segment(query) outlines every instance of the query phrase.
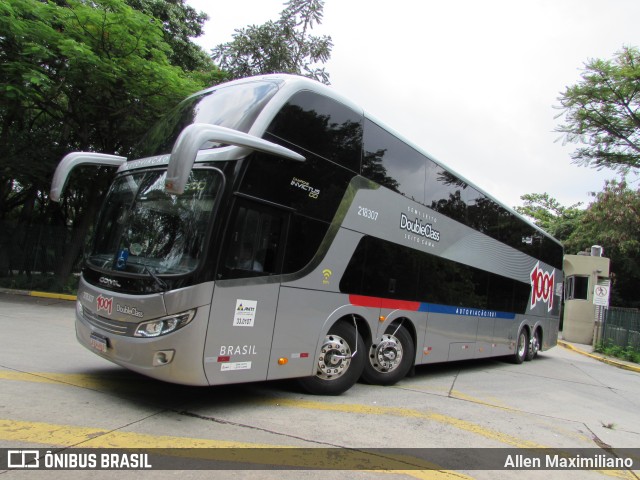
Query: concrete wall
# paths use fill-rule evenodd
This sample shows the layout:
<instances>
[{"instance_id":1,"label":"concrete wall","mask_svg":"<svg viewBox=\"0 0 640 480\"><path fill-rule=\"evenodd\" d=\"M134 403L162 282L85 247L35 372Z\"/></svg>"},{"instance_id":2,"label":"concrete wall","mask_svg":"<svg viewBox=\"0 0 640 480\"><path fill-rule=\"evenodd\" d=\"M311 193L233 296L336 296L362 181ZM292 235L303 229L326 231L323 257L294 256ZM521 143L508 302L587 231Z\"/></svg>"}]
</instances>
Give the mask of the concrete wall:
<instances>
[{"instance_id":1,"label":"concrete wall","mask_svg":"<svg viewBox=\"0 0 640 480\"><path fill-rule=\"evenodd\" d=\"M586 300L566 300L564 304L563 339L567 341L585 344L592 344L594 336L594 329L596 322L596 307L593 303L593 290L598 281L609 278L610 259L603 257L580 255L565 255L563 265L566 286L566 278L573 276L589 276L589 282Z\"/></svg>"}]
</instances>

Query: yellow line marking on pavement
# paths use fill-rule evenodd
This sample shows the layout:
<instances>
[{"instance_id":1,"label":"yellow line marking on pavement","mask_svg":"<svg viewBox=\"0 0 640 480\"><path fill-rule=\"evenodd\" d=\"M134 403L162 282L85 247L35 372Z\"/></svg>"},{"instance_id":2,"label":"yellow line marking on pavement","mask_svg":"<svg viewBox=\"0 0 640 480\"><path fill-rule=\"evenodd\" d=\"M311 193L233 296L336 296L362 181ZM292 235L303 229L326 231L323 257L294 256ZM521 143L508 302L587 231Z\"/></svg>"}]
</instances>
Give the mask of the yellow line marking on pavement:
<instances>
[{"instance_id":1,"label":"yellow line marking on pavement","mask_svg":"<svg viewBox=\"0 0 640 480\"><path fill-rule=\"evenodd\" d=\"M486 428L478 424L442 414L399 407L391 407L356 404L335 404L315 401L283 398L256 398L256 403L314 410L367 415L384 415L408 418L414 418L438 422L516 448L528 449L551 448L531 441L524 440L501 432ZM174 437L164 437L148 436L139 444L136 439L140 438L140 434L133 434L118 431L113 443L94 445L94 440L78 440L91 443L81 446L112 448L244 448L240 446L222 446L220 441ZM122 382L115 379L103 379L96 375L45 373L27 373L4 370L0 370L0 379L22 381L61 384L69 384L84 388L108 390L108 385L112 382L122 388ZM85 429L89 438L98 437L104 441L112 438L107 430ZM51 434L64 434L64 428L70 428L74 432L82 432L81 427L58 426L61 430L54 426ZM607 470L601 474L622 478L630 478L627 473ZM172 441L176 438L183 438L186 446L178 446ZM253 444L247 444L254 448L280 448L269 445L263 447ZM58 445L76 445L77 441L69 443L54 443ZM163 443L163 438L173 439L168 443ZM215 446L204 446L208 442L214 442ZM0 436L3 432L2 421L0 422ZM33 443L49 443L34 440ZM187 442L200 442L194 445ZM429 471L430 475L437 471ZM20 440L28 442L32 440Z\"/></svg>"},{"instance_id":2,"label":"yellow line marking on pavement","mask_svg":"<svg viewBox=\"0 0 640 480\"><path fill-rule=\"evenodd\" d=\"M167 436L159 436L114 430L37 422L18 421L0 418L0 440L55 446L85 448L132 449L165 449L161 454L171 456L239 463L287 467L297 467L305 469L322 469L331 466L340 470L374 471L379 473L400 474L408 475L420 479L468 479L473 478L454 471L438 470L438 466L414 457L398 455L380 456L348 449L307 448L301 449L287 446ZM423 466L425 470L406 470L407 464ZM265 449L263 454L259 449Z\"/></svg>"},{"instance_id":3,"label":"yellow line marking on pavement","mask_svg":"<svg viewBox=\"0 0 640 480\"><path fill-rule=\"evenodd\" d=\"M28 295L35 297L55 299L74 301L78 298L76 295L53 293L34 291L30 291Z\"/></svg>"},{"instance_id":4,"label":"yellow line marking on pavement","mask_svg":"<svg viewBox=\"0 0 640 480\"><path fill-rule=\"evenodd\" d=\"M518 448L544 448L544 446L534 442L519 439L504 433L485 428L478 424L438 413L421 411L399 407L390 407L355 404L336 404L314 401L279 398L262 400L262 402L272 405L276 405L313 410L328 411L368 415L385 415L408 418L414 418L432 421L449 425L462 430L467 431L498 442Z\"/></svg>"},{"instance_id":5,"label":"yellow line marking on pavement","mask_svg":"<svg viewBox=\"0 0 640 480\"><path fill-rule=\"evenodd\" d=\"M277 398L273 399L263 400L263 403L305 409L369 415L387 415L428 420L441 423L476 434L480 436L506 444L516 448L527 449L549 449L550 447L533 442L519 439L510 435L483 427L475 423L432 412L423 412L416 410L398 407L387 407L356 404L333 404L304 400ZM619 478L637 478L630 473L625 471L602 470L595 470L599 473Z\"/></svg>"},{"instance_id":6,"label":"yellow line marking on pavement","mask_svg":"<svg viewBox=\"0 0 640 480\"><path fill-rule=\"evenodd\" d=\"M451 397L477 404L485 406L502 410L513 411L517 410L507 405L502 404L502 406L498 400L483 400L466 394L462 392L453 389L450 393ZM494 402L489 404L489 401Z\"/></svg>"},{"instance_id":7,"label":"yellow line marking on pavement","mask_svg":"<svg viewBox=\"0 0 640 480\"><path fill-rule=\"evenodd\" d=\"M263 448L272 447L272 445L189 438L185 437L158 436L98 428L54 424L39 422L18 421L7 419L0 419L0 439L8 441L16 441L68 447L107 448Z\"/></svg>"},{"instance_id":8,"label":"yellow line marking on pavement","mask_svg":"<svg viewBox=\"0 0 640 480\"><path fill-rule=\"evenodd\" d=\"M0 293L3 293L13 295L29 296L43 298L57 299L73 301L77 299L77 295L36 291L23 290L13 289L0 288Z\"/></svg>"}]
</instances>

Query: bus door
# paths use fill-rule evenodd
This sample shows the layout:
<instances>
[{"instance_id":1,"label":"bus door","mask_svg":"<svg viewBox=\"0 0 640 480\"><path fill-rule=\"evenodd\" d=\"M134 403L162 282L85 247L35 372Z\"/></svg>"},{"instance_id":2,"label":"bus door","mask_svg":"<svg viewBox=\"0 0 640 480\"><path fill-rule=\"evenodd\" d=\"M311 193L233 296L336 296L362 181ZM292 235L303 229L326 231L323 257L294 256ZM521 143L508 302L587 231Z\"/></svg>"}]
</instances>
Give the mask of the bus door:
<instances>
[{"instance_id":1,"label":"bus door","mask_svg":"<svg viewBox=\"0 0 640 480\"><path fill-rule=\"evenodd\" d=\"M287 224L289 212L248 199L236 198L225 237L212 302L204 354L204 367L210 385L266 380L280 287L280 276Z\"/></svg>"}]
</instances>

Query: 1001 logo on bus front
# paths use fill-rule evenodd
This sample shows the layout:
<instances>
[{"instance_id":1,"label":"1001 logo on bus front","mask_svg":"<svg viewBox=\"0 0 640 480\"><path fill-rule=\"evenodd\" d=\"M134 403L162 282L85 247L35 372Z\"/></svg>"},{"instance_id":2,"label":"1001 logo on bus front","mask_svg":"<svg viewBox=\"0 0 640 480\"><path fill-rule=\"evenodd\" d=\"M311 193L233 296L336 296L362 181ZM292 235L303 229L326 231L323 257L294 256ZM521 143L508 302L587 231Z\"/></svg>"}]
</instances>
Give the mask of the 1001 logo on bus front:
<instances>
[{"instance_id":1,"label":"1001 logo on bus front","mask_svg":"<svg viewBox=\"0 0 640 480\"><path fill-rule=\"evenodd\" d=\"M539 261L531 272L530 277L532 290L531 297L531 309L533 309L539 301L547 304L547 311L551 311L553 307L555 275L555 269L550 273L545 271L540 268L540 263Z\"/></svg>"}]
</instances>

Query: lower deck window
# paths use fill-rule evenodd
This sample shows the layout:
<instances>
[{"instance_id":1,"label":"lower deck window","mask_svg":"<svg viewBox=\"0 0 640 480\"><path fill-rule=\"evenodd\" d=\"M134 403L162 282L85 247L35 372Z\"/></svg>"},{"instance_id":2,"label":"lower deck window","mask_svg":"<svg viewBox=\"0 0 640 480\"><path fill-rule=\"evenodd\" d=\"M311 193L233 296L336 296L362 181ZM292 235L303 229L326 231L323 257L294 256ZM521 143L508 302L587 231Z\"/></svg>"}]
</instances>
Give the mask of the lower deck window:
<instances>
[{"instance_id":1,"label":"lower deck window","mask_svg":"<svg viewBox=\"0 0 640 480\"><path fill-rule=\"evenodd\" d=\"M447 259L371 237L362 238L340 282L340 290L345 293L432 303L437 304L518 313L524 313L527 309L531 288L528 284Z\"/></svg>"}]
</instances>

